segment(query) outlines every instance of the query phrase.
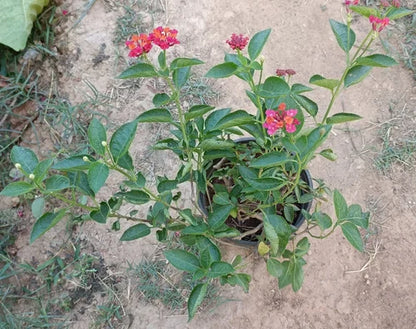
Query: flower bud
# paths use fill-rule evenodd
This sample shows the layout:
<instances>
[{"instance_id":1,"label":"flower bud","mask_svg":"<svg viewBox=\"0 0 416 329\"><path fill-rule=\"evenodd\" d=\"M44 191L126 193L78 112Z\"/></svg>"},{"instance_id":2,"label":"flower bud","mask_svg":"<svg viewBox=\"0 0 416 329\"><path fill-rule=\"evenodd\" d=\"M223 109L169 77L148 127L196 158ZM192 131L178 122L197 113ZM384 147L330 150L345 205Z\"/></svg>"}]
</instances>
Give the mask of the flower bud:
<instances>
[{"instance_id":1,"label":"flower bud","mask_svg":"<svg viewBox=\"0 0 416 329\"><path fill-rule=\"evenodd\" d=\"M16 163L15 166L16 169L20 170L21 168L21 164L20 163Z\"/></svg>"},{"instance_id":2,"label":"flower bud","mask_svg":"<svg viewBox=\"0 0 416 329\"><path fill-rule=\"evenodd\" d=\"M89 162L89 158L87 156L83 156L83 158L82 158L84 162Z\"/></svg>"},{"instance_id":3,"label":"flower bud","mask_svg":"<svg viewBox=\"0 0 416 329\"><path fill-rule=\"evenodd\" d=\"M29 177L30 180L34 180L35 179L35 175L34 174L30 174Z\"/></svg>"},{"instance_id":4,"label":"flower bud","mask_svg":"<svg viewBox=\"0 0 416 329\"><path fill-rule=\"evenodd\" d=\"M107 142L106 141L102 141L101 144L104 148L105 147L107 146Z\"/></svg>"},{"instance_id":5,"label":"flower bud","mask_svg":"<svg viewBox=\"0 0 416 329\"><path fill-rule=\"evenodd\" d=\"M266 58L262 55L260 55L259 58L260 63L264 63L265 59Z\"/></svg>"}]
</instances>

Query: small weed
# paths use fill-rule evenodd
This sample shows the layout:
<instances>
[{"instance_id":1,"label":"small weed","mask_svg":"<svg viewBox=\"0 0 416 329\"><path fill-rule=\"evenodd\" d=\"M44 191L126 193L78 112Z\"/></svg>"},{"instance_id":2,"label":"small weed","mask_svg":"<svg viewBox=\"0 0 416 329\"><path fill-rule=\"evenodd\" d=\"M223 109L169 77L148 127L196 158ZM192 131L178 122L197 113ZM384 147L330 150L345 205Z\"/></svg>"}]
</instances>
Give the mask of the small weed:
<instances>
[{"instance_id":1,"label":"small weed","mask_svg":"<svg viewBox=\"0 0 416 329\"><path fill-rule=\"evenodd\" d=\"M182 89L183 101L188 102L190 106L197 104L215 104L219 99L219 93L213 89L209 82L209 80L203 77L199 77L194 75L190 77Z\"/></svg>"}]
</instances>

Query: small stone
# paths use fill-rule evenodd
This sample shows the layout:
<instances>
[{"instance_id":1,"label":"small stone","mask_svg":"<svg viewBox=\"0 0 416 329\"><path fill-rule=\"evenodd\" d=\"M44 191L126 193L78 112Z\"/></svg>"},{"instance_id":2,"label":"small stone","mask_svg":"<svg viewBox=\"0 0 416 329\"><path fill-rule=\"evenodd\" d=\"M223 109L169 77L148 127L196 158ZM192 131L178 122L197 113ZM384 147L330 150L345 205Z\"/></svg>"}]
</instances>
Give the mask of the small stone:
<instances>
[{"instance_id":1,"label":"small stone","mask_svg":"<svg viewBox=\"0 0 416 329\"><path fill-rule=\"evenodd\" d=\"M365 280L369 279L369 275L367 273L364 275L364 279L367 279Z\"/></svg>"},{"instance_id":2,"label":"small stone","mask_svg":"<svg viewBox=\"0 0 416 329\"><path fill-rule=\"evenodd\" d=\"M366 284L369 285L370 285L370 280L366 280Z\"/></svg>"},{"instance_id":3,"label":"small stone","mask_svg":"<svg viewBox=\"0 0 416 329\"><path fill-rule=\"evenodd\" d=\"M20 199L17 197L13 197L11 200L11 204L13 208L14 208L18 206L20 202Z\"/></svg>"}]
</instances>

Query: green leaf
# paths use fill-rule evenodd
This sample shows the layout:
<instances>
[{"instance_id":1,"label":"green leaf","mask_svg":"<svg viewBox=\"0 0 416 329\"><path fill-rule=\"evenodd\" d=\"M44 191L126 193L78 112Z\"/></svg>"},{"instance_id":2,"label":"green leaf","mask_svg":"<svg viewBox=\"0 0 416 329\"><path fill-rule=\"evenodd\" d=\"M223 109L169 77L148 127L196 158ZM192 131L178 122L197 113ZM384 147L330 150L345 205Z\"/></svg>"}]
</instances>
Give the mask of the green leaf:
<instances>
[{"instance_id":1,"label":"green leaf","mask_svg":"<svg viewBox=\"0 0 416 329\"><path fill-rule=\"evenodd\" d=\"M165 93L159 93L154 96L152 101L154 105L154 106L159 107L168 104L171 100L171 99L169 95Z\"/></svg>"},{"instance_id":2,"label":"green leaf","mask_svg":"<svg viewBox=\"0 0 416 329\"><path fill-rule=\"evenodd\" d=\"M109 148L115 162L117 163L122 156L127 153L133 140L135 136L138 121L135 120L122 125L118 128L113 134L111 138Z\"/></svg>"},{"instance_id":3,"label":"green leaf","mask_svg":"<svg viewBox=\"0 0 416 329\"><path fill-rule=\"evenodd\" d=\"M275 76L272 76L267 78L264 82L264 84L260 86L260 90L258 91L258 95L262 97L269 98L273 98L285 95L288 95L290 92L290 87L286 82L285 80L279 77Z\"/></svg>"},{"instance_id":4,"label":"green leaf","mask_svg":"<svg viewBox=\"0 0 416 329\"><path fill-rule=\"evenodd\" d=\"M208 286L207 282L203 284L199 284L194 287L192 291L188 300L188 306L187 304L188 310L188 321L190 321L194 316L198 308L201 304L207 292Z\"/></svg>"},{"instance_id":5,"label":"green leaf","mask_svg":"<svg viewBox=\"0 0 416 329\"><path fill-rule=\"evenodd\" d=\"M271 29L267 29L256 33L251 39L248 46L248 53L251 60L255 60L260 54L271 32Z\"/></svg>"},{"instance_id":6,"label":"green leaf","mask_svg":"<svg viewBox=\"0 0 416 329\"><path fill-rule=\"evenodd\" d=\"M196 105L191 107L187 113L185 113L185 120L189 121L190 120L199 117L203 116L203 115L212 110L216 108L215 107L207 105L202 105Z\"/></svg>"},{"instance_id":7,"label":"green leaf","mask_svg":"<svg viewBox=\"0 0 416 329\"><path fill-rule=\"evenodd\" d=\"M70 178L70 183L71 185L76 187L80 192L86 195L93 197L95 196L95 194L89 186L87 174L81 171L77 171L79 172L69 172L68 175L69 180Z\"/></svg>"},{"instance_id":8,"label":"green leaf","mask_svg":"<svg viewBox=\"0 0 416 329\"><path fill-rule=\"evenodd\" d=\"M109 169L105 164L98 162L94 162L90 167L88 171L88 181L90 188L95 192L93 193L97 193L104 184L108 177L109 173Z\"/></svg>"},{"instance_id":9,"label":"green leaf","mask_svg":"<svg viewBox=\"0 0 416 329\"><path fill-rule=\"evenodd\" d=\"M249 289L249 286L251 279L250 275L243 273L235 273L237 274L232 274L227 277L227 281L231 286L238 285L242 287L244 291L244 292L248 293Z\"/></svg>"},{"instance_id":10,"label":"green leaf","mask_svg":"<svg viewBox=\"0 0 416 329\"><path fill-rule=\"evenodd\" d=\"M327 79L320 75L315 75L310 78L309 83L331 90L335 89L338 85L339 84L339 80L333 79Z\"/></svg>"},{"instance_id":11,"label":"green leaf","mask_svg":"<svg viewBox=\"0 0 416 329\"><path fill-rule=\"evenodd\" d=\"M207 273L207 277L212 278L214 278L222 276L227 275L234 272L235 270L232 265L226 262L219 261L217 262L213 262L211 265L209 272Z\"/></svg>"},{"instance_id":12,"label":"green leaf","mask_svg":"<svg viewBox=\"0 0 416 329\"><path fill-rule=\"evenodd\" d=\"M192 273L196 272L200 267L198 258L194 255L184 250L180 249L174 249L170 250L163 251L167 260L176 268L180 270Z\"/></svg>"},{"instance_id":13,"label":"green leaf","mask_svg":"<svg viewBox=\"0 0 416 329\"><path fill-rule=\"evenodd\" d=\"M27 148L22 147L14 145L11 151L11 152L10 156L11 160L14 164L18 163L20 164L22 169L25 173L30 174L34 171L39 162L37 157L33 151Z\"/></svg>"},{"instance_id":14,"label":"green leaf","mask_svg":"<svg viewBox=\"0 0 416 329\"><path fill-rule=\"evenodd\" d=\"M220 150L231 149L233 148L235 144L233 141L229 140L220 140L210 139L206 139L199 144L198 147L199 148L205 151L214 150Z\"/></svg>"},{"instance_id":15,"label":"green leaf","mask_svg":"<svg viewBox=\"0 0 416 329\"><path fill-rule=\"evenodd\" d=\"M164 122L173 123L173 121L172 117L170 113L167 109L161 108L157 108L159 109L152 109L147 111L143 113L137 117L137 122L141 123L146 122Z\"/></svg>"},{"instance_id":16,"label":"green leaf","mask_svg":"<svg viewBox=\"0 0 416 329\"><path fill-rule=\"evenodd\" d=\"M214 230L215 230L222 226L222 225L228 217L231 211L234 207L233 205L227 204L229 205L220 206L216 208L215 208L213 212L209 214L208 219L208 223L210 227Z\"/></svg>"},{"instance_id":17,"label":"green leaf","mask_svg":"<svg viewBox=\"0 0 416 329\"><path fill-rule=\"evenodd\" d=\"M380 15L379 11L375 8L364 6L350 6L350 9L355 12L359 14L364 17L369 18L369 16L374 15L372 16L380 17Z\"/></svg>"},{"instance_id":18,"label":"green leaf","mask_svg":"<svg viewBox=\"0 0 416 329\"><path fill-rule=\"evenodd\" d=\"M121 192L120 195L124 197L127 201L133 204L137 204L138 205L147 203L150 199L150 196L146 193L142 191L137 190L133 190L131 191L125 192Z\"/></svg>"},{"instance_id":19,"label":"green leaf","mask_svg":"<svg viewBox=\"0 0 416 329\"><path fill-rule=\"evenodd\" d=\"M130 67L121 73L118 77L120 79L129 79L133 78L150 77L156 77L159 75L158 74L154 69L152 65L145 63L139 63Z\"/></svg>"},{"instance_id":20,"label":"green leaf","mask_svg":"<svg viewBox=\"0 0 416 329\"><path fill-rule=\"evenodd\" d=\"M68 177L60 175L54 175L45 180L45 187L48 193L49 192L53 192L65 189L69 187L70 187L70 181Z\"/></svg>"},{"instance_id":21,"label":"green leaf","mask_svg":"<svg viewBox=\"0 0 416 329\"><path fill-rule=\"evenodd\" d=\"M70 157L57 162L52 167L52 169L60 170L65 171L80 171L87 170L91 164L92 163L86 162L83 159L84 155L79 155L71 157Z\"/></svg>"},{"instance_id":22,"label":"green leaf","mask_svg":"<svg viewBox=\"0 0 416 329\"><path fill-rule=\"evenodd\" d=\"M381 54L374 54L372 55L358 58L356 62L357 64L361 65L377 67L390 67L398 64L394 59L388 56Z\"/></svg>"},{"instance_id":23,"label":"green leaf","mask_svg":"<svg viewBox=\"0 0 416 329\"><path fill-rule=\"evenodd\" d=\"M166 62L166 52L162 51L161 51L158 56L158 62L161 69L165 69L167 67Z\"/></svg>"},{"instance_id":24,"label":"green leaf","mask_svg":"<svg viewBox=\"0 0 416 329\"><path fill-rule=\"evenodd\" d=\"M208 232L209 231L209 227L206 223L202 223L198 225L192 225L188 226L182 230L181 234L194 235L202 235Z\"/></svg>"},{"instance_id":25,"label":"green leaf","mask_svg":"<svg viewBox=\"0 0 416 329\"><path fill-rule=\"evenodd\" d=\"M210 131L212 131L217 128L216 127L219 121L223 118L230 113L230 108L226 108L222 109L216 110L209 114L206 119L205 122L205 130L209 132Z\"/></svg>"},{"instance_id":26,"label":"green leaf","mask_svg":"<svg viewBox=\"0 0 416 329\"><path fill-rule=\"evenodd\" d=\"M369 224L369 212L363 213L360 205L355 204L348 206L348 213L346 218L344 219L351 222L357 226L363 227L363 228L367 229Z\"/></svg>"},{"instance_id":27,"label":"green leaf","mask_svg":"<svg viewBox=\"0 0 416 329\"><path fill-rule=\"evenodd\" d=\"M356 37L354 31L344 24L331 19L330 20L330 24L333 32L339 45L344 51L344 52L348 53L354 44L355 42Z\"/></svg>"},{"instance_id":28,"label":"green leaf","mask_svg":"<svg viewBox=\"0 0 416 329\"><path fill-rule=\"evenodd\" d=\"M305 92L312 91L313 89L309 87L302 84L296 83L294 84L293 84L291 88L291 92L295 94L300 94Z\"/></svg>"},{"instance_id":29,"label":"green leaf","mask_svg":"<svg viewBox=\"0 0 416 329\"><path fill-rule=\"evenodd\" d=\"M292 161L288 157L286 153L276 151L272 151L274 152L267 153L257 158L256 158L251 162L250 167L257 168L263 168L276 167L289 161Z\"/></svg>"},{"instance_id":30,"label":"green leaf","mask_svg":"<svg viewBox=\"0 0 416 329\"><path fill-rule=\"evenodd\" d=\"M307 97L302 95L292 95L292 98L313 117L314 117L317 115L318 111L318 105L313 101Z\"/></svg>"},{"instance_id":31,"label":"green leaf","mask_svg":"<svg viewBox=\"0 0 416 329\"><path fill-rule=\"evenodd\" d=\"M16 51L23 50L26 45L27 39L31 32L33 24L38 14L40 14L49 1L47 0L2 0L0 3L0 43L12 48Z\"/></svg>"},{"instance_id":32,"label":"green leaf","mask_svg":"<svg viewBox=\"0 0 416 329\"><path fill-rule=\"evenodd\" d=\"M329 124L338 124L353 121L361 119L362 117L356 114L351 113L347 113L343 112L344 113L338 113L328 118L327 117L326 123Z\"/></svg>"},{"instance_id":33,"label":"green leaf","mask_svg":"<svg viewBox=\"0 0 416 329\"><path fill-rule=\"evenodd\" d=\"M301 258L297 258L293 261L292 276L292 288L294 292L298 291L301 287L303 283L304 277L303 266L306 262Z\"/></svg>"},{"instance_id":34,"label":"green leaf","mask_svg":"<svg viewBox=\"0 0 416 329\"><path fill-rule=\"evenodd\" d=\"M312 214L312 219L316 221L321 230L323 231L331 227L332 225L332 220L330 216L329 216L325 213L320 212L316 212Z\"/></svg>"},{"instance_id":35,"label":"green leaf","mask_svg":"<svg viewBox=\"0 0 416 329\"><path fill-rule=\"evenodd\" d=\"M269 258L266 264L268 273L276 278L278 278L282 276L283 272L283 268L282 263L281 263L275 259L271 258Z\"/></svg>"},{"instance_id":36,"label":"green leaf","mask_svg":"<svg viewBox=\"0 0 416 329\"><path fill-rule=\"evenodd\" d=\"M33 185L29 183L21 181L17 182L13 182L7 185L0 193L0 195L14 197L12 196L17 196L28 193L34 189Z\"/></svg>"},{"instance_id":37,"label":"green leaf","mask_svg":"<svg viewBox=\"0 0 416 329\"><path fill-rule=\"evenodd\" d=\"M105 224L107 219L108 215L110 209L108 204L104 201L100 203L100 205L99 210L95 210L90 212L90 217L96 222Z\"/></svg>"},{"instance_id":38,"label":"green leaf","mask_svg":"<svg viewBox=\"0 0 416 329\"><path fill-rule=\"evenodd\" d=\"M162 193L166 191L170 191L177 188L177 186L178 182L175 180L162 180L164 181L160 181L157 186L157 189L159 193Z\"/></svg>"},{"instance_id":39,"label":"green leaf","mask_svg":"<svg viewBox=\"0 0 416 329\"><path fill-rule=\"evenodd\" d=\"M173 60L170 66L170 69L173 70L180 68L188 67L196 65L204 64L204 62L196 58L177 58Z\"/></svg>"},{"instance_id":40,"label":"green leaf","mask_svg":"<svg viewBox=\"0 0 416 329\"><path fill-rule=\"evenodd\" d=\"M227 62L220 64L213 67L206 73L206 77L209 78L225 78L233 75L238 70L238 66L235 64L231 62Z\"/></svg>"},{"instance_id":41,"label":"green leaf","mask_svg":"<svg viewBox=\"0 0 416 329\"><path fill-rule=\"evenodd\" d=\"M48 159L42 160L42 161L38 163L38 164L34 170L33 173L35 176L35 177L34 181L39 184L40 183L44 180L51 166L52 166L53 160L54 159L50 158Z\"/></svg>"},{"instance_id":42,"label":"green leaf","mask_svg":"<svg viewBox=\"0 0 416 329\"><path fill-rule=\"evenodd\" d=\"M95 118L93 118L88 128L88 136L89 142L91 146L98 154L103 155L105 154L105 148L102 144L102 142L107 142L106 130L99 120Z\"/></svg>"},{"instance_id":43,"label":"green leaf","mask_svg":"<svg viewBox=\"0 0 416 329\"><path fill-rule=\"evenodd\" d=\"M307 237L304 237L297 243L295 251L295 255L298 257L302 257L302 256L306 255L309 250L310 246L310 243Z\"/></svg>"},{"instance_id":44,"label":"green leaf","mask_svg":"<svg viewBox=\"0 0 416 329\"><path fill-rule=\"evenodd\" d=\"M398 8L390 8L392 9L388 11L387 16L388 17L392 20L395 20L403 17L408 15L412 15L414 12L415 11L402 7Z\"/></svg>"},{"instance_id":45,"label":"green leaf","mask_svg":"<svg viewBox=\"0 0 416 329\"><path fill-rule=\"evenodd\" d=\"M126 153L119 158L117 164L121 167L128 170L134 170L133 161L133 160L130 155L128 151Z\"/></svg>"},{"instance_id":46,"label":"green leaf","mask_svg":"<svg viewBox=\"0 0 416 329\"><path fill-rule=\"evenodd\" d=\"M226 115L218 121L216 125L212 130L222 130L233 127L237 127L246 124L251 123L255 121L254 117L243 110L237 110Z\"/></svg>"},{"instance_id":47,"label":"green leaf","mask_svg":"<svg viewBox=\"0 0 416 329\"><path fill-rule=\"evenodd\" d=\"M364 246L360 233L358 229L353 223L349 222L343 222L341 225L342 231L347 240L350 242L353 247L360 251L364 251Z\"/></svg>"},{"instance_id":48,"label":"green leaf","mask_svg":"<svg viewBox=\"0 0 416 329\"><path fill-rule=\"evenodd\" d=\"M43 214L44 213L45 199L42 197L38 198L37 198L32 202L31 209L33 215L36 219L40 218Z\"/></svg>"},{"instance_id":49,"label":"green leaf","mask_svg":"<svg viewBox=\"0 0 416 329\"><path fill-rule=\"evenodd\" d=\"M178 69L177 69L173 72L172 77L174 83L176 88L179 89L184 86L190 75L190 67L186 67Z\"/></svg>"},{"instance_id":50,"label":"green leaf","mask_svg":"<svg viewBox=\"0 0 416 329\"><path fill-rule=\"evenodd\" d=\"M124 232L120 239L122 241L130 241L138 239L148 235L151 233L150 227L144 224L140 223L129 228Z\"/></svg>"},{"instance_id":51,"label":"green leaf","mask_svg":"<svg viewBox=\"0 0 416 329\"><path fill-rule=\"evenodd\" d=\"M30 243L32 243L58 223L64 216L66 211L66 209L62 209L55 213L51 213L49 212L44 214L37 220L32 229L31 235L30 238Z\"/></svg>"},{"instance_id":52,"label":"green leaf","mask_svg":"<svg viewBox=\"0 0 416 329\"><path fill-rule=\"evenodd\" d=\"M360 82L368 75L371 70L372 67L370 66L357 65L348 70L347 74L344 80L344 86L347 87L351 86Z\"/></svg>"},{"instance_id":53,"label":"green leaf","mask_svg":"<svg viewBox=\"0 0 416 329\"><path fill-rule=\"evenodd\" d=\"M319 154L325 158L331 161L335 161L337 159L337 155L334 153L332 149L326 149L322 150Z\"/></svg>"},{"instance_id":54,"label":"green leaf","mask_svg":"<svg viewBox=\"0 0 416 329\"><path fill-rule=\"evenodd\" d=\"M337 190L335 189L334 191L333 198L336 215L338 219L339 220L343 220L347 217L347 213L348 209L347 204L344 198L341 193Z\"/></svg>"},{"instance_id":55,"label":"green leaf","mask_svg":"<svg viewBox=\"0 0 416 329\"><path fill-rule=\"evenodd\" d=\"M264 220L264 232L268 241L270 242L271 256L277 256L279 248L279 238L277 233L275 229L267 219L267 216Z\"/></svg>"}]
</instances>

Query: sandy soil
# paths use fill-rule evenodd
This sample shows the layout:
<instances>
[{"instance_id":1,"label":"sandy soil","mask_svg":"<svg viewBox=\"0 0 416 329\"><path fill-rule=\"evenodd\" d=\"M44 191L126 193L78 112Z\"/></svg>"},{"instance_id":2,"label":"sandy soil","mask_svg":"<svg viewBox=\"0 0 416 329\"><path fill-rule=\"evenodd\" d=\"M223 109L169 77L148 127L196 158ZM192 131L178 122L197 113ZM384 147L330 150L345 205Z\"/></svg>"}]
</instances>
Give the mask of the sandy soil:
<instances>
[{"instance_id":1,"label":"sandy soil","mask_svg":"<svg viewBox=\"0 0 416 329\"><path fill-rule=\"evenodd\" d=\"M416 91L410 72L400 66L385 70L374 70L363 83L346 91L337 102L335 112L353 112L362 116L364 120L337 128L328 142L338 156L336 163L317 158L310 169L314 177L324 178L331 188L339 188L349 202L359 203L372 212L372 231L367 240L367 253L361 254L353 249L339 233L323 241L313 241L307 260L304 285L297 294L288 288L280 291L275 280L267 275L264 262L256 254L244 249L231 251L229 246L223 246L227 255L236 251L246 256L246 271L253 276L250 291L247 295L238 288L225 288L222 295L232 300L205 314L199 314L188 324L186 314L172 314L160 306L145 304L138 294L129 295L124 308L129 315L116 328L301 328L309 329L332 328L361 328L365 329L416 328L416 261L416 176L413 169L394 168L387 177L375 170L373 163L374 152L382 146L377 134L382 123L395 117L399 113L407 113L407 127L416 127L415 117ZM199 68L201 74L207 71L210 64L219 63L227 49L225 42L232 32L251 35L260 30L272 27L272 33L265 49L266 69L270 75L278 67L295 69L294 81L306 84L310 76L318 73L327 77L339 77L343 54L336 43L328 22L330 18L342 21L344 13L340 1L283 0L245 1L166 0L148 5L164 9L156 14L154 23L148 21L149 31L154 26L167 25L178 30L181 44L173 49L173 55L202 58L207 64ZM63 51L58 60L59 90L74 102L80 101L88 89L83 81L89 81L101 92L111 96L111 121L117 124L133 118L151 106L153 84L145 81L137 90L114 78L127 64L115 55L117 48L112 41L117 19L124 12L115 2L98 0L77 27L60 38ZM88 223L81 228L84 238L91 242L109 267L121 271L127 267L127 262L139 262L142 257L152 257L158 248L151 238L129 243L118 242L119 234L109 233L110 228ZM164 133L158 126L149 125L141 127L134 145L133 154L137 164L150 172L169 173L176 164L164 154L148 152L150 142ZM214 87L222 94L218 106L249 107L249 103L242 97L244 88L237 79L214 82ZM77 18L84 3L80 0L62 3L71 13L63 30L67 30ZM88 328L91 319L78 314L72 328ZM327 105L328 93L317 89L314 94L322 109ZM354 27L359 37L367 32L369 23L359 19ZM18 247L22 258L34 251L20 241ZM102 195L108 195L116 179L109 182ZM57 239L57 231L48 233L46 240ZM31 248L43 248L45 242L36 242ZM127 51L120 46L121 57L126 59ZM101 61L94 65L98 55L103 56Z\"/></svg>"}]
</instances>

